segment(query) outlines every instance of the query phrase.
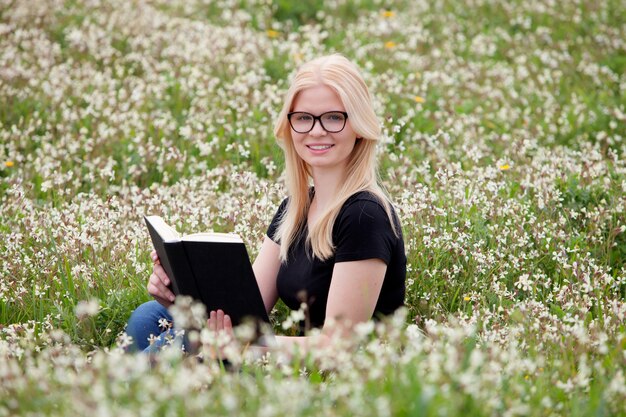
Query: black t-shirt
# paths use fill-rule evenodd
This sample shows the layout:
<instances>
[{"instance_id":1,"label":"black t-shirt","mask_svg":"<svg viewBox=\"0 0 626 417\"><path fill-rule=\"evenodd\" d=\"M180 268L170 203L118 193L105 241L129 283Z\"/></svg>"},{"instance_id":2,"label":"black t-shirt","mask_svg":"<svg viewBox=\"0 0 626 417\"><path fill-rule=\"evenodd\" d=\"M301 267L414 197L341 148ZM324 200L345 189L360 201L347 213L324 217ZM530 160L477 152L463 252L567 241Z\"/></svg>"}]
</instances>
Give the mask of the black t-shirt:
<instances>
[{"instance_id":1,"label":"black t-shirt","mask_svg":"<svg viewBox=\"0 0 626 417\"><path fill-rule=\"evenodd\" d=\"M312 251L305 246L307 231L306 224L289 251L287 263L281 263L277 279L278 295L288 307L295 310L299 309L302 302L307 302L311 327L320 327L324 324L328 294L335 263L378 258L388 264L384 280L373 317L390 314L404 304L406 269L406 257L400 224L394 211L393 215L399 235L395 235L383 206L375 196L368 192L360 192L351 196L343 205L333 226L332 238L335 249L334 256L325 261L313 256ZM278 223L287 203L287 198L281 204L267 231L267 235L273 240Z\"/></svg>"}]
</instances>

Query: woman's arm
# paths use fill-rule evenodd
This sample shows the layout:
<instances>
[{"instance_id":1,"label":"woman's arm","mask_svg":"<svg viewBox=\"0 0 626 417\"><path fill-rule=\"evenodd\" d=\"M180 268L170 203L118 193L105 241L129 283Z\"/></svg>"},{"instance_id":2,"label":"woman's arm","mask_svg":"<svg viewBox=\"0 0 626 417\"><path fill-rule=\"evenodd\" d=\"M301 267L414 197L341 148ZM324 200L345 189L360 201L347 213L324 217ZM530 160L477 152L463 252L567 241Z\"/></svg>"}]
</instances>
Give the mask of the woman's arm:
<instances>
[{"instance_id":1,"label":"woman's arm","mask_svg":"<svg viewBox=\"0 0 626 417\"><path fill-rule=\"evenodd\" d=\"M380 259L375 258L363 260L346 262L339 262L335 264L326 307L326 321L334 321L344 324L348 329L359 323L370 320L374 312L381 290L387 268L385 262Z\"/></svg>"},{"instance_id":2,"label":"woman's arm","mask_svg":"<svg viewBox=\"0 0 626 417\"><path fill-rule=\"evenodd\" d=\"M323 344L329 342L332 337L348 337L356 324L370 320L374 312L386 272L387 266L381 259L371 259L336 263L334 267L331 284L329 290L324 327L322 329L322 337L317 341ZM298 345L305 350L309 348L310 337L276 336L278 343L289 345Z\"/></svg>"},{"instance_id":3,"label":"woman's arm","mask_svg":"<svg viewBox=\"0 0 626 417\"><path fill-rule=\"evenodd\" d=\"M253 269L264 303L266 310L269 314L276 303L278 298L276 282L280 266L280 246L276 243L266 236L259 252L254 262Z\"/></svg>"}]
</instances>

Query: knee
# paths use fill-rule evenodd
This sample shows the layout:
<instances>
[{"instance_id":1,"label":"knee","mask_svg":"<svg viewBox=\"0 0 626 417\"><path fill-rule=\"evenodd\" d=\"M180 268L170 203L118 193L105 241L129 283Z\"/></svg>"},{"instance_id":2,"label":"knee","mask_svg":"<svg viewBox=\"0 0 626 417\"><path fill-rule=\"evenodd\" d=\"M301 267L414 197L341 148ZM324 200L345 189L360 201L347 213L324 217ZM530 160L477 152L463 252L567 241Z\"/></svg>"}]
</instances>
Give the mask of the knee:
<instances>
[{"instance_id":1,"label":"knee","mask_svg":"<svg viewBox=\"0 0 626 417\"><path fill-rule=\"evenodd\" d=\"M161 332L165 330L160 327L160 320L164 319L171 322L172 318L167 309L157 302L153 300L142 304L134 310L129 319L126 328L126 333L133 338L132 346L127 350L143 350L147 345L147 340L151 335L158 336Z\"/></svg>"},{"instance_id":2,"label":"knee","mask_svg":"<svg viewBox=\"0 0 626 417\"><path fill-rule=\"evenodd\" d=\"M165 318L170 319L171 317L167 309L156 301L152 300L142 304L133 311L128 322L128 327L136 327L134 325L145 324L158 321L161 318Z\"/></svg>"}]
</instances>

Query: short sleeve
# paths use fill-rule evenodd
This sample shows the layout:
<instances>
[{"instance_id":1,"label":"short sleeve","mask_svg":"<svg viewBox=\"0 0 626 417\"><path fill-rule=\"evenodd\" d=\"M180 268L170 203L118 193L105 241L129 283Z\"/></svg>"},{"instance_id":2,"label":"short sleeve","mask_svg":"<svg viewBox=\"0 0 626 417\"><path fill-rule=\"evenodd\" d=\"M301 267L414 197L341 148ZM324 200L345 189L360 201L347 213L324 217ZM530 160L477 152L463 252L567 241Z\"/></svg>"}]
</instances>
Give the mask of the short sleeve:
<instances>
[{"instance_id":1,"label":"short sleeve","mask_svg":"<svg viewBox=\"0 0 626 417\"><path fill-rule=\"evenodd\" d=\"M333 230L335 249L335 262L354 261L375 258L381 259L388 265L390 261L398 238L395 235L386 212L378 202L368 199L356 199L343 208L338 217Z\"/></svg>"},{"instance_id":2,"label":"short sleeve","mask_svg":"<svg viewBox=\"0 0 626 417\"><path fill-rule=\"evenodd\" d=\"M281 219L286 209L288 200L287 198L282 201L273 218L267 230L266 234L270 239L276 243L279 243L274 236L277 229L279 225Z\"/></svg>"}]
</instances>

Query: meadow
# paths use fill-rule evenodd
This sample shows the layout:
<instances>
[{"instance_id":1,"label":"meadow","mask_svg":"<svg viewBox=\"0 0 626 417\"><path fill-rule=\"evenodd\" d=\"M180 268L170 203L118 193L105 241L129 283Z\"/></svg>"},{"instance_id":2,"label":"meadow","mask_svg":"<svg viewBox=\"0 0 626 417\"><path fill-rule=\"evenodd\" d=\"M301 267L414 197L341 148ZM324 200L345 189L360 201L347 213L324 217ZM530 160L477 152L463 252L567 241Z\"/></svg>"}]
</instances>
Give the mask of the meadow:
<instances>
[{"instance_id":1,"label":"meadow","mask_svg":"<svg viewBox=\"0 0 626 417\"><path fill-rule=\"evenodd\" d=\"M109 0L0 0L0 416L194 416L198 415L311 416L626 416L626 1L370 0ZM151 270L150 243L142 215L157 214L183 232L223 231L240 233L254 257L277 206L285 196L282 151L273 138L273 125L293 72L304 60L339 51L363 68L383 129L379 155L382 181L394 201L402 223L408 258L406 307L387 322L360 326L356 349L337 345L306 355L279 351L258 359L240 350L226 352L235 372L214 361L201 361L173 347L154 358L125 353L124 324L135 307L150 299L145 287ZM293 332L293 316L280 304L271 314L277 332ZM215 342L204 330L198 334L204 347Z\"/></svg>"}]
</instances>

